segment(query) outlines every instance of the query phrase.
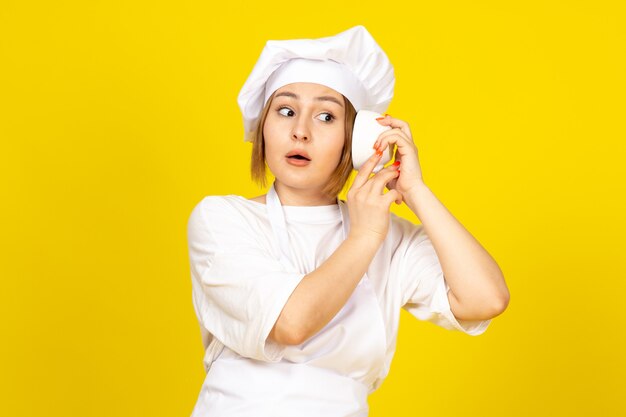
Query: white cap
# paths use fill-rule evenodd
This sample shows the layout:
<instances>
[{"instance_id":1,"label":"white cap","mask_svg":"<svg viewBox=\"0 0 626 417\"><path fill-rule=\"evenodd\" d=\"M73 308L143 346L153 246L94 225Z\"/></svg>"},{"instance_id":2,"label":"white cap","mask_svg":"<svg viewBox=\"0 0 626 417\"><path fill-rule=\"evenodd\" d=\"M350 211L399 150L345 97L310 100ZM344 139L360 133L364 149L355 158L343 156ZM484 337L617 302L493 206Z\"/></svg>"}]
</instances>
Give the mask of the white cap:
<instances>
[{"instance_id":1,"label":"white cap","mask_svg":"<svg viewBox=\"0 0 626 417\"><path fill-rule=\"evenodd\" d=\"M243 115L245 141L252 141L263 108L272 94L282 86L297 82L307 82L325 85L344 95L358 111L363 109L383 113L387 108L393 96L395 80L393 67L385 53L363 26L356 26L334 36L316 39L303 39L276 41L268 41L252 71L239 93L238 103Z\"/></svg>"}]
</instances>

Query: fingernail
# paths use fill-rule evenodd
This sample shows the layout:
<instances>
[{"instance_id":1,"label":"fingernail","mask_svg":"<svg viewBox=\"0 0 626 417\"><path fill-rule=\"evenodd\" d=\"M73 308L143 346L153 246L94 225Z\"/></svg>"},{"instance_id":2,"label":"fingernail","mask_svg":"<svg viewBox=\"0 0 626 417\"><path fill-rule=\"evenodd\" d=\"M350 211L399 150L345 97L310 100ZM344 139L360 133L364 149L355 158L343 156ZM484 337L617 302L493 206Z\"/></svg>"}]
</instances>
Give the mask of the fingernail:
<instances>
[{"instance_id":1,"label":"fingernail","mask_svg":"<svg viewBox=\"0 0 626 417\"><path fill-rule=\"evenodd\" d=\"M375 150L378 150L378 146L379 147L377 143L376 142L373 146L374 151Z\"/></svg>"},{"instance_id":2,"label":"fingernail","mask_svg":"<svg viewBox=\"0 0 626 417\"><path fill-rule=\"evenodd\" d=\"M376 118L377 122L378 121L385 119L385 117L380 117Z\"/></svg>"},{"instance_id":3,"label":"fingernail","mask_svg":"<svg viewBox=\"0 0 626 417\"><path fill-rule=\"evenodd\" d=\"M376 150L376 154L379 158L380 157L383 155L383 151L381 150Z\"/></svg>"},{"instance_id":4,"label":"fingernail","mask_svg":"<svg viewBox=\"0 0 626 417\"><path fill-rule=\"evenodd\" d=\"M393 165L397 167L398 166L399 166L401 162L399 161L395 161Z\"/></svg>"}]
</instances>

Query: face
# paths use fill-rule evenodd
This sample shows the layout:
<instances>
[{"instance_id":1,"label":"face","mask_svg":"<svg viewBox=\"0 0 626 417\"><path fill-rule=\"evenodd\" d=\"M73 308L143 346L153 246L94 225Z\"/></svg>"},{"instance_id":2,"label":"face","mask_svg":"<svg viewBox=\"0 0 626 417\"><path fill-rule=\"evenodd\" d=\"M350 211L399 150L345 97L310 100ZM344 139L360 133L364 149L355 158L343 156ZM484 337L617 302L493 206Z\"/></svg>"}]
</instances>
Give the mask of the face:
<instances>
[{"instance_id":1,"label":"face","mask_svg":"<svg viewBox=\"0 0 626 417\"><path fill-rule=\"evenodd\" d=\"M276 91L263 127L266 159L268 166L282 187L309 192L321 191L339 164L345 139L345 112L343 95L330 88L319 84L309 83L293 83L282 87Z\"/></svg>"}]
</instances>

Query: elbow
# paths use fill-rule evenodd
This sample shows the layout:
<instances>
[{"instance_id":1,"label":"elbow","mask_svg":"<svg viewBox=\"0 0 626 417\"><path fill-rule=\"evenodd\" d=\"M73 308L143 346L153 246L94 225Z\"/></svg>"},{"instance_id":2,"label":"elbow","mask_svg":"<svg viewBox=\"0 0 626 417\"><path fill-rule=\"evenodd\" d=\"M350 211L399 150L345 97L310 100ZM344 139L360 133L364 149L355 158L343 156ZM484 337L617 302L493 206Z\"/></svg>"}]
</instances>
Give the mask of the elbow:
<instances>
[{"instance_id":1,"label":"elbow","mask_svg":"<svg viewBox=\"0 0 626 417\"><path fill-rule=\"evenodd\" d=\"M292 346L299 345L305 342L308 338L301 332L296 331L292 330L290 331L285 331L281 332L279 337L277 341L279 344Z\"/></svg>"},{"instance_id":2,"label":"elbow","mask_svg":"<svg viewBox=\"0 0 626 417\"><path fill-rule=\"evenodd\" d=\"M303 343L308 339L308 335L302 327L287 323L279 318L271 331L270 336L276 343L283 345L299 345Z\"/></svg>"},{"instance_id":3,"label":"elbow","mask_svg":"<svg viewBox=\"0 0 626 417\"><path fill-rule=\"evenodd\" d=\"M491 317L495 317L503 313L507 308L509 304L510 300L510 293L506 284L503 276L501 272L496 280L498 283L491 293L486 304L490 306L489 311Z\"/></svg>"},{"instance_id":4,"label":"elbow","mask_svg":"<svg viewBox=\"0 0 626 417\"><path fill-rule=\"evenodd\" d=\"M505 311L509 304L510 300L510 294L507 289L506 291L499 295L493 298L491 310L491 317L495 317L501 314Z\"/></svg>"}]
</instances>

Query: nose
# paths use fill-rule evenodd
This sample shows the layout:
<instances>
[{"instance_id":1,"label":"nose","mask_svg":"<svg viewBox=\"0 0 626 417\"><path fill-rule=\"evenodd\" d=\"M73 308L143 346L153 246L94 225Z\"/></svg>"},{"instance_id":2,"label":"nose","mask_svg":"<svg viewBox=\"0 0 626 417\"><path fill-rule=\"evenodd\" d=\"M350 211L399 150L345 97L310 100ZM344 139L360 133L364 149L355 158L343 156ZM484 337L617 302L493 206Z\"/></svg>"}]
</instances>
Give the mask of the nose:
<instances>
[{"instance_id":1,"label":"nose","mask_svg":"<svg viewBox=\"0 0 626 417\"><path fill-rule=\"evenodd\" d=\"M294 133L292 137L294 140L307 142L309 140L309 136L302 134L298 133Z\"/></svg>"},{"instance_id":2,"label":"nose","mask_svg":"<svg viewBox=\"0 0 626 417\"><path fill-rule=\"evenodd\" d=\"M297 141L301 141L308 142L311 137L311 133L305 117L299 117L293 128L292 135L292 139Z\"/></svg>"}]
</instances>

